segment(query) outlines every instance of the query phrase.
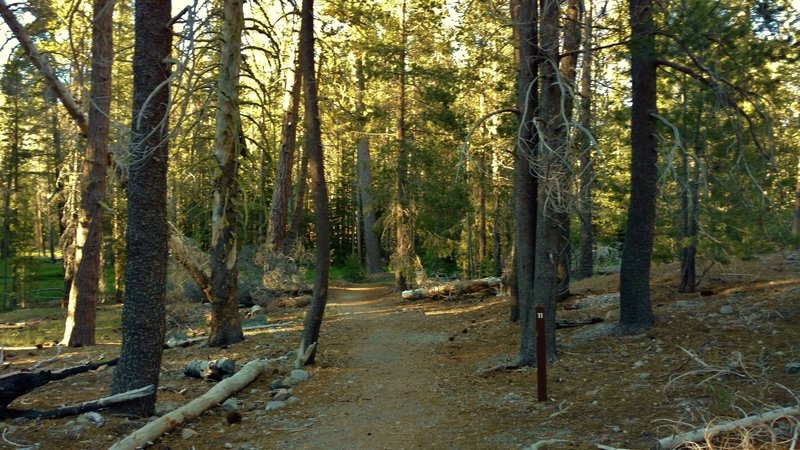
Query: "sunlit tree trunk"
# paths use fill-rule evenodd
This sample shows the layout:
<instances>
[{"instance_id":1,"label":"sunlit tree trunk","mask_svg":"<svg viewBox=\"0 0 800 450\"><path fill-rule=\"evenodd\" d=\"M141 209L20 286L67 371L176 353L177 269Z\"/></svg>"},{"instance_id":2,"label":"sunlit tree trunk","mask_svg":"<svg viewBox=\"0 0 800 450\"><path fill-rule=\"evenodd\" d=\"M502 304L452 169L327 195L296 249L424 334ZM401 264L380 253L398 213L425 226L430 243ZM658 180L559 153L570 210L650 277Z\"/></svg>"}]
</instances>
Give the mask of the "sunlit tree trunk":
<instances>
[{"instance_id":1,"label":"sunlit tree trunk","mask_svg":"<svg viewBox=\"0 0 800 450\"><path fill-rule=\"evenodd\" d=\"M289 196L292 188L292 174L296 144L297 120L300 98L302 79L297 51L300 46L296 44L290 51L291 56L288 62L283 103L283 113L280 144L278 155L277 175L274 183L270 215L267 231L267 243L273 252L285 252L284 247L286 232Z\"/></svg>"},{"instance_id":2,"label":"sunlit tree trunk","mask_svg":"<svg viewBox=\"0 0 800 450\"><path fill-rule=\"evenodd\" d=\"M241 36L244 22L243 13L243 0L225 0L223 6L222 45L219 80L214 154L219 170L213 195L212 218L211 257L212 310L208 346L225 346L244 340L238 308L237 286L238 282L237 249L236 233L238 224L237 205L239 188L237 179L238 159L241 148L238 99L238 88L241 59Z\"/></svg>"},{"instance_id":3,"label":"sunlit tree trunk","mask_svg":"<svg viewBox=\"0 0 800 450\"><path fill-rule=\"evenodd\" d=\"M133 66L134 78L131 156L127 189L128 202L126 287L122 318L122 345L112 384L112 393L119 393L153 384L158 385L166 326L165 315L165 299L168 249L167 172L169 133L168 127L169 85L167 81L171 72L170 52L172 48L171 0L135 0L135 44ZM139 400L113 407L117 411L139 415L153 415L156 398L155 394Z\"/></svg>"},{"instance_id":4,"label":"sunlit tree trunk","mask_svg":"<svg viewBox=\"0 0 800 450\"><path fill-rule=\"evenodd\" d=\"M312 183L312 191L315 214L314 212L316 255L313 297L305 318L302 339L303 351L313 344L318 343L319 335L328 295L328 278L330 262L330 238L329 209L324 169L324 159L322 146L316 75L314 61L313 0L303 0L301 15L301 43L300 48L301 68L303 75L305 118L305 142L309 155L309 166ZM315 346L305 363L314 364L317 347Z\"/></svg>"},{"instance_id":5,"label":"sunlit tree trunk","mask_svg":"<svg viewBox=\"0 0 800 450\"><path fill-rule=\"evenodd\" d=\"M624 248L622 254L620 278L620 318L619 325L621 334L636 334L644 332L652 325L654 319L650 299L650 286L649 282L655 223L658 172L657 168L656 123L653 115L656 111L656 63L655 32L652 14L652 0L629 0L630 23L632 28L632 34L630 46L631 54L632 98L631 125L631 189Z\"/></svg>"},{"instance_id":6,"label":"sunlit tree trunk","mask_svg":"<svg viewBox=\"0 0 800 450\"><path fill-rule=\"evenodd\" d=\"M69 346L95 345L95 320L99 281L102 276L101 255L103 248L103 228L104 216L103 205L105 201L108 158L108 141L110 120L111 82L113 55L112 30L113 0L94 0L93 15L91 90L90 94L88 143L84 159L82 192L75 235L75 261L76 269L69 297L65 331L62 343Z\"/></svg>"}]
</instances>

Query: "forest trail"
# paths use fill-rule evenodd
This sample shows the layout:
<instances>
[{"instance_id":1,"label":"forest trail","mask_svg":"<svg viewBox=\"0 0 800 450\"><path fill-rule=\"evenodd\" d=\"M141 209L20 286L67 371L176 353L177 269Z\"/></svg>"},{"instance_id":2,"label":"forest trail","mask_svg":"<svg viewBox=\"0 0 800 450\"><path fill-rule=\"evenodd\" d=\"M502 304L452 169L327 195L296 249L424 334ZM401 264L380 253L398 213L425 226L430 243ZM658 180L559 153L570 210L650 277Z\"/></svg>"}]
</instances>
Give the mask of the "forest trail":
<instances>
[{"instance_id":1,"label":"forest trail","mask_svg":"<svg viewBox=\"0 0 800 450\"><path fill-rule=\"evenodd\" d=\"M323 401L309 397L310 391L299 394L308 400L308 406L315 411L317 420L309 430L285 436L281 443L281 448L346 448L350 449L460 447L459 442L466 437L451 428L456 418L459 426L467 429L479 426L470 422L472 415L461 410L461 402L453 401L453 392L442 381L454 374L443 374L457 369L443 360L440 347L450 341L448 312L431 304L414 304L403 301L386 287L332 289L326 315L327 326L322 335L320 361L336 358L337 370L323 375L313 386Z\"/></svg>"},{"instance_id":2,"label":"forest trail","mask_svg":"<svg viewBox=\"0 0 800 450\"><path fill-rule=\"evenodd\" d=\"M677 294L678 265L657 266L651 285L654 311L659 320L646 334L622 337L609 334L619 310L618 276L600 276L572 283L573 296L559 307L558 318L581 321L598 316L607 322L557 331L560 360L548 368L548 402L536 401L536 370L484 369L501 366L515 356L519 345L519 326L508 321L510 298L492 291L438 300L405 301L387 285L332 287L321 333L316 364L306 367L311 378L293 387L294 402L274 411L267 407L275 392L271 385L289 375L302 328L303 308L272 305L267 314L269 324L282 325L248 332L244 342L225 348L210 348L199 344L164 351L157 412L171 411L208 391L210 384L183 375L188 362L228 357L242 364L255 358L270 358L272 368L234 396L242 419L231 424L225 410L216 407L154 443L153 450L384 449L522 449L543 441L559 441L543 448L551 450L589 450L600 444L616 448L651 448L657 439L706 424L797 404L800 391L800 355L797 324L800 320L800 259L775 254L714 269L703 284L706 294ZM52 420L6 422L9 441L39 446L40 450L107 447L145 424L148 419L120 417L105 411L107 422L102 428L75 417ZM96 370L63 382L50 383L17 400L12 406L22 409L50 409L106 396L114 370ZM48 368L57 369L108 359L118 353L118 343L109 342L96 346L65 350ZM798 418L775 423L771 430L750 430L748 436L761 446L740 447L724 444L722 448L787 448ZM0 374L27 368L53 356L53 347L7 350ZM172 322L201 323L206 310L188 299L172 305ZM100 307L104 315L119 314L119 304ZM36 323L64 320L56 316Z\"/></svg>"}]
</instances>

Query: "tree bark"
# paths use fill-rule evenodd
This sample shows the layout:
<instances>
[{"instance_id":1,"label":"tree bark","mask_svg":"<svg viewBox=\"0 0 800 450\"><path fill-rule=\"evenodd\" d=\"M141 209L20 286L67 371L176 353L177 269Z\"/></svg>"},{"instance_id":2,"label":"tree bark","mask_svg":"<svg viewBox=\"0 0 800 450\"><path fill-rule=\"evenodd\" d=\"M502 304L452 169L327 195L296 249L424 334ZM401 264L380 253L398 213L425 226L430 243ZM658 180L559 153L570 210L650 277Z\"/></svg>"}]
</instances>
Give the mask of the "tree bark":
<instances>
[{"instance_id":1,"label":"tree bark","mask_svg":"<svg viewBox=\"0 0 800 450\"><path fill-rule=\"evenodd\" d=\"M308 186L307 180L308 176L309 154L308 148L304 145L303 147L296 185L295 201L292 216L290 231L291 242L285 243L290 246L294 244L303 237L304 233L303 229L305 218L305 210L306 194Z\"/></svg>"},{"instance_id":2,"label":"tree bark","mask_svg":"<svg viewBox=\"0 0 800 450\"><path fill-rule=\"evenodd\" d=\"M319 335L328 295L328 279L330 263L330 233L328 196L324 170L324 158L321 137L321 128L318 103L317 85L314 61L315 52L314 43L313 0L303 0L301 14L301 38L300 53L305 102L305 143L309 153L309 166L312 183L312 190L315 213L314 217L316 240L316 258L313 296L305 318L302 338L303 354L310 346L315 345L305 364L314 364Z\"/></svg>"},{"instance_id":3,"label":"tree bark","mask_svg":"<svg viewBox=\"0 0 800 450\"><path fill-rule=\"evenodd\" d=\"M285 242L289 196L292 188L292 174L296 143L297 120L302 82L302 76L300 71L298 54L299 44L295 44L291 50L287 68L283 106L282 128L278 159L277 173L274 185L266 241L273 251L282 253L288 250L284 245Z\"/></svg>"},{"instance_id":4,"label":"tree bark","mask_svg":"<svg viewBox=\"0 0 800 450\"><path fill-rule=\"evenodd\" d=\"M105 201L108 160L108 141L110 121L111 84L113 55L112 28L114 0L93 0L92 66L89 114L88 143L84 159L82 178L85 183L82 189L75 239L75 260L76 270L70 291L63 344L73 347L95 344L95 321L99 282L102 275L101 256L103 249L103 231L104 213L102 205Z\"/></svg>"},{"instance_id":5,"label":"tree bark","mask_svg":"<svg viewBox=\"0 0 800 450\"><path fill-rule=\"evenodd\" d=\"M795 238L798 239L798 248L800 248L800 228L800 158L798 161L797 182L795 196L795 206L794 217L792 227L792 233Z\"/></svg>"},{"instance_id":6,"label":"tree bark","mask_svg":"<svg viewBox=\"0 0 800 450\"><path fill-rule=\"evenodd\" d=\"M581 101L580 116L582 143L579 159L580 165L579 209L580 235L580 244L578 268L578 277L587 279L593 275L594 259L594 232L592 224L593 209L592 200L593 165L594 161L592 156L593 146L592 139L584 133L590 133L592 126L592 88L591 90L593 55L592 49L593 35L593 7L592 0L586 0L584 19L584 34L583 45L584 53L581 83Z\"/></svg>"},{"instance_id":7,"label":"tree bark","mask_svg":"<svg viewBox=\"0 0 800 450\"><path fill-rule=\"evenodd\" d=\"M407 31L407 0L403 0L400 21L401 30L400 59L398 66L399 74L399 81L398 106L396 124L396 140L398 148L395 175L395 196L393 209L396 231L396 244L393 264L395 275L395 291L400 292L408 289L408 276L412 272L415 256L415 250L412 225L408 181L409 147L406 134L406 122L407 104L406 91L407 75L406 71L408 38Z\"/></svg>"},{"instance_id":8,"label":"tree bark","mask_svg":"<svg viewBox=\"0 0 800 450\"><path fill-rule=\"evenodd\" d=\"M125 231L126 213L127 207L123 192L115 186L113 196L113 206L114 212L112 220L112 246L114 277L114 299L116 303L122 303L124 299L125 281L124 273L126 265L125 242Z\"/></svg>"},{"instance_id":9,"label":"tree bark","mask_svg":"<svg viewBox=\"0 0 800 450\"><path fill-rule=\"evenodd\" d=\"M167 82L171 72L170 54L172 47L171 0L135 0L135 38L133 68L134 78L131 159L127 189L128 202L126 287L122 318L122 344L118 366L113 378L112 393L119 393L158 383L166 328L165 317L165 295L168 253L168 238L166 189L168 150L168 125L169 87ZM152 395L137 401L115 406L117 411L139 415L151 415L154 411L156 396Z\"/></svg>"},{"instance_id":10,"label":"tree bark","mask_svg":"<svg viewBox=\"0 0 800 450\"><path fill-rule=\"evenodd\" d=\"M241 38L244 21L242 0L225 0L223 4L222 47L220 63L214 156L219 168L213 198L211 252L211 283L213 300L208 345L214 347L230 345L244 340L238 308L237 288L238 283L237 246L236 234L238 223L237 207L238 195L237 168L241 146L238 95L239 74L241 62Z\"/></svg>"},{"instance_id":11,"label":"tree bark","mask_svg":"<svg viewBox=\"0 0 800 450\"><path fill-rule=\"evenodd\" d=\"M372 183L371 162L369 144L369 138L365 135L359 139L357 150L357 166L359 189L364 227L363 231L367 273L374 274L382 271L380 260L381 251L379 239L375 229L376 221L375 207L372 195ZM365 113L365 107L363 99L366 88L363 72L363 62L359 59L356 66L357 89L356 106L356 113L360 121L362 134L366 125L363 117Z\"/></svg>"},{"instance_id":12,"label":"tree bark","mask_svg":"<svg viewBox=\"0 0 800 450\"><path fill-rule=\"evenodd\" d=\"M562 118L562 100L558 69L560 12L557 0L543 0L539 27L541 60L540 70L541 84L540 116L542 121L538 160L536 165L539 182L538 194L533 302L544 306L548 362L557 360L555 333L555 309L561 283L568 271L564 266L567 250L564 228L567 215L564 199L568 194L568 175L569 169L566 165L567 142L565 138L567 130Z\"/></svg>"},{"instance_id":13,"label":"tree bark","mask_svg":"<svg viewBox=\"0 0 800 450\"><path fill-rule=\"evenodd\" d=\"M518 108L521 113L521 122L515 151L514 192L515 203L514 266L520 326L520 341L519 362L520 366L535 366L536 360L535 345L534 280L537 220L537 204L538 180L533 171L533 163L537 157L538 135L533 124L539 108L538 95L538 2L534 0L520 0L517 21L519 29L519 62L520 66L517 96Z\"/></svg>"},{"instance_id":14,"label":"tree bark","mask_svg":"<svg viewBox=\"0 0 800 450\"><path fill-rule=\"evenodd\" d=\"M631 190L625 238L620 271L620 312L619 331L623 334L637 334L648 330L654 321L650 297L650 286L649 282L656 212L657 178L656 120L653 115L656 111L656 71L655 38L652 14L652 0L629 0L630 22L633 31L630 44L632 88L631 137Z\"/></svg>"}]
</instances>

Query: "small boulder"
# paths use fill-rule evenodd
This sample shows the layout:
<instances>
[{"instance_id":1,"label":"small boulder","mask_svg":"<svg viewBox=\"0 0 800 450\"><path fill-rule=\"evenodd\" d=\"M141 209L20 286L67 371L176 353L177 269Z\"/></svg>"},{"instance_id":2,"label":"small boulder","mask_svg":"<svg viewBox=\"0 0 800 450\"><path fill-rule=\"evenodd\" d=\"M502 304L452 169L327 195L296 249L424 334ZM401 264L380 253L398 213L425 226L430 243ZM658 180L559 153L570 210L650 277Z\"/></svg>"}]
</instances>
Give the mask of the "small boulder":
<instances>
[{"instance_id":1,"label":"small boulder","mask_svg":"<svg viewBox=\"0 0 800 450\"><path fill-rule=\"evenodd\" d=\"M269 402L268 402L265 408L268 411L274 411L279 409L285 406L287 402L281 401L271 401Z\"/></svg>"},{"instance_id":2,"label":"small boulder","mask_svg":"<svg viewBox=\"0 0 800 450\"><path fill-rule=\"evenodd\" d=\"M274 395L272 399L274 401L284 401L291 397L291 391L287 389L283 388L277 391Z\"/></svg>"},{"instance_id":3,"label":"small boulder","mask_svg":"<svg viewBox=\"0 0 800 450\"><path fill-rule=\"evenodd\" d=\"M181 431L181 439L183 440L187 440L192 438L198 434L196 431L190 428L183 428Z\"/></svg>"},{"instance_id":4,"label":"small boulder","mask_svg":"<svg viewBox=\"0 0 800 450\"><path fill-rule=\"evenodd\" d=\"M786 365L787 373L792 374L796 374L800 373L800 362L791 362L787 364Z\"/></svg>"},{"instance_id":5,"label":"small boulder","mask_svg":"<svg viewBox=\"0 0 800 450\"><path fill-rule=\"evenodd\" d=\"M291 375L290 374L291 379L297 382L302 382L308 380L309 376L310 376L308 372L304 370L300 369L296 369L292 370Z\"/></svg>"},{"instance_id":6,"label":"small boulder","mask_svg":"<svg viewBox=\"0 0 800 450\"><path fill-rule=\"evenodd\" d=\"M733 312L734 311L732 306L730 305L724 305L719 309L720 314L732 314Z\"/></svg>"},{"instance_id":7,"label":"small boulder","mask_svg":"<svg viewBox=\"0 0 800 450\"><path fill-rule=\"evenodd\" d=\"M228 412L235 411L239 410L241 406L239 401L234 398L230 398L221 404L221 408L224 412Z\"/></svg>"}]
</instances>

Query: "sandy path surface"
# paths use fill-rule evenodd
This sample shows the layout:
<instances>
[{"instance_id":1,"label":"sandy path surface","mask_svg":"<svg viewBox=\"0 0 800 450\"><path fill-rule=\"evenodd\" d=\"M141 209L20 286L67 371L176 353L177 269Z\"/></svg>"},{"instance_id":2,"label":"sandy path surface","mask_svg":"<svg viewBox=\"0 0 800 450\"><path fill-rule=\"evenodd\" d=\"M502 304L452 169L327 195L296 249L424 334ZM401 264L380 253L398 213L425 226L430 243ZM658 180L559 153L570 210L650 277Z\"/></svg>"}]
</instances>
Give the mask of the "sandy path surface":
<instances>
[{"instance_id":1,"label":"sandy path surface","mask_svg":"<svg viewBox=\"0 0 800 450\"><path fill-rule=\"evenodd\" d=\"M441 321L444 316L426 315L422 309L402 302L385 288L333 289L327 312L330 321L321 338L329 348L319 356L336 355L339 369L313 384L325 391L318 393L331 401L317 403L308 393L300 394L309 401L309 407L316 412L317 422L307 431L287 436L282 442L282 448L345 448L362 449L385 448L422 448L456 446L459 436L447 432L451 439L441 437L442 426L452 417L460 414L457 405L449 403L436 376L447 367L436 356L437 346L449 342L449 335L430 323Z\"/></svg>"}]
</instances>

